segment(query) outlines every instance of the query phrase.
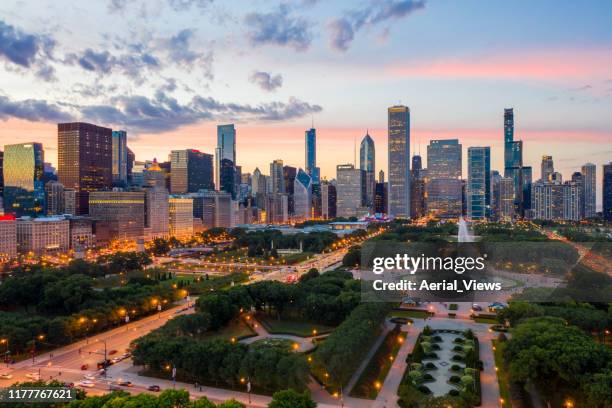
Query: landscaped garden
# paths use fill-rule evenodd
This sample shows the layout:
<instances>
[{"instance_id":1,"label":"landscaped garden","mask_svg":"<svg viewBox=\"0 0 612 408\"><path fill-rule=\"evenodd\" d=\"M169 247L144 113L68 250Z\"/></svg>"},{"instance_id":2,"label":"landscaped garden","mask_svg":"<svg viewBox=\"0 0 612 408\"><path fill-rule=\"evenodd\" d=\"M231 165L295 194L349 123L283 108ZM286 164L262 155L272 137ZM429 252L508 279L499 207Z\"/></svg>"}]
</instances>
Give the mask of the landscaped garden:
<instances>
[{"instance_id":1,"label":"landscaped garden","mask_svg":"<svg viewBox=\"0 0 612 408\"><path fill-rule=\"evenodd\" d=\"M431 406L435 400L447 402L453 406L474 406L479 404L481 392L480 387L479 347L478 340L470 330L463 331L453 330L433 330L427 325L418 338L412 353L408 358L408 366L398 392L400 398L398 404L402 407L425 406Z\"/></svg>"}]
</instances>

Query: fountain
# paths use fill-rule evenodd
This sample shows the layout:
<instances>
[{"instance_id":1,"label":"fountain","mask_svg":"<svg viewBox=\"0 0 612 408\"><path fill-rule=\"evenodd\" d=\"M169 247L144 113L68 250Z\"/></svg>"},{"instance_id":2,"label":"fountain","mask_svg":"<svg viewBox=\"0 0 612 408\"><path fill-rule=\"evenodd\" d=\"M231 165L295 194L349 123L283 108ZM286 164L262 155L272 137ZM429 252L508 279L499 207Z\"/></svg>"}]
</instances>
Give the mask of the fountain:
<instances>
[{"instance_id":1,"label":"fountain","mask_svg":"<svg viewBox=\"0 0 612 408\"><path fill-rule=\"evenodd\" d=\"M468 227L467 222L461 217L460 219L459 217L458 228L458 242L462 243L467 242L473 242L476 240L475 239Z\"/></svg>"}]
</instances>

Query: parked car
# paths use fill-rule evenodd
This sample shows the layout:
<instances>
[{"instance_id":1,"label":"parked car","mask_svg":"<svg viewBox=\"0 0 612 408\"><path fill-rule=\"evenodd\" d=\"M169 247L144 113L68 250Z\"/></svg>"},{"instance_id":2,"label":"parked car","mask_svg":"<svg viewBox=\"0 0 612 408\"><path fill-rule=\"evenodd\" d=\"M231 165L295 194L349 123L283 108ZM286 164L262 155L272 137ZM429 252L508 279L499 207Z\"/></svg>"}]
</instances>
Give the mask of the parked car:
<instances>
[{"instance_id":1,"label":"parked car","mask_svg":"<svg viewBox=\"0 0 612 408\"><path fill-rule=\"evenodd\" d=\"M25 375L27 378L37 381L41 380L40 379L40 374L37 372L33 372L35 373L29 373Z\"/></svg>"},{"instance_id":2,"label":"parked car","mask_svg":"<svg viewBox=\"0 0 612 408\"><path fill-rule=\"evenodd\" d=\"M13 376L11 374L7 373L2 373L4 374L0 374L0 379L12 379Z\"/></svg>"},{"instance_id":3,"label":"parked car","mask_svg":"<svg viewBox=\"0 0 612 408\"><path fill-rule=\"evenodd\" d=\"M119 381L117 384L121 386L128 387L133 387L133 384L129 381Z\"/></svg>"},{"instance_id":4,"label":"parked car","mask_svg":"<svg viewBox=\"0 0 612 408\"><path fill-rule=\"evenodd\" d=\"M150 391L157 392L158 392L162 389L157 385L152 385L148 387L148 390Z\"/></svg>"},{"instance_id":5,"label":"parked car","mask_svg":"<svg viewBox=\"0 0 612 408\"><path fill-rule=\"evenodd\" d=\"M113 355L117 353L117 350L113 350L115 349L111 350L108 352L108 355Z\"/></svg>"},{"instance_id":6,"label":"parked car","mask_svg":"<svg viewBox=\"0 0 612 408\"><path fill-rule=\"evenodd\" d=\"M84 377L86 380L95 380L96 376L93 374L88 374L84 375Z\"/></svg>"},{"instance_id":7,"label":"parked car","mask_svg":"<svg viewBox=\"0 0 612 408\"><path fill-rule=\"evenodd\" d=\"M92 381L88 380L84 380L77 383L76 386L80 387L89 388L93 388L95 385L96 384Z\"/></svg>"}]
</instances>

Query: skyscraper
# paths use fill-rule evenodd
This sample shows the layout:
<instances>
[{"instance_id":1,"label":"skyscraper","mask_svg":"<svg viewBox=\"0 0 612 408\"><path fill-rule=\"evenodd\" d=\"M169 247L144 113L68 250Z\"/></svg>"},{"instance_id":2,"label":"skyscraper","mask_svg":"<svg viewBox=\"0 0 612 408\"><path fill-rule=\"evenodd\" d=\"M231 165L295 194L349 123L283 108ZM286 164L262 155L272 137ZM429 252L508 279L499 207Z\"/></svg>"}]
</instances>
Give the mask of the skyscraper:
<instances>
[{"instance_id":1,"label":"skyscraper","mask_svg":"<svg viewBox=\"0 0 612 408\"><path fill-rule=\"evenodd\" d=\"M499 181L499 221L508 222L512 221L514 217L514 182L512 178L501 177Z\"/></svg>"},{"instance_id":2,"label":"skyscraper","mask_svg":"<svg viewBox=\"0 0 612 408\"><path fill-rule=\"evenodd\" d=\"M337 198L335 185L334 185L327 181L322 182L321 187L322 215L321 213L322 218L327 219L332 219L336 217L336 204Z\"/></svg>"},{"instance_id":3,"label":"skyscraper","mask_svg":"<svg viewBox=\"0 0 612 408\"><path fill-rule=\"evenodd\" d=\"M612 161L608 164L603 165L603 187L602 202L603 216L604 220L608 221L612 221Z\"/></svg>"},{"instance_id":4,"label":"skyscraper","mask_svg":"<svg viewBox=\"0 0 612 408\"><path fill-rule=\"evenodd\" d=\"M388 108L388 207L388 214L400 218L410 218L410 170L409 166L410 150L410 112L408 107L400 105ZM340 200L341 194L338 190L338 196Z\"/></svg>"},{"instance_id":5,"label":"skyscraper","mask_svg":"<svg viewBox=\"0 0 612 408\"><path fill-rule=\"evenodd\" d=\"M3 151L2 151L0 151L0 200L3 196L4 186L3 169L4 153Z\"/></svg>"},{"instance_id":6,"label":"skyscraper","mask_svg":"<svg viewBox=\"0 0 612 408\"><path fill-rule=\"evenodd\" d=\"M299 169L294 181L294 218L298 220L306 220L311 218L312 200L312 179L303 169Z\"/></svg>"},{"instance_id":7,"label":"skyscraper","mask_svg":"<svg viewBox=\"0 0 612 408\"><path fill-rule=\"evenodd\" d=\"M337 165L336 181L337 199L337 217L351 217L358 216L362 209L365 187L364 179L365 181L364 171L360 169L355 169L354 165L351 164Z\"/></svg>"},{"instance_id":8,"label":"skyscraper","mask_svg":"<svg viewBox=\"0 0 612 408\"><path fill-rule=\"evenodd\" d=\"M127 132L123 130L116 131L112 131L112 180L115 185L127 185L127 163L128 159L127 142Z\"/></svg>"},{"instance_id":9,"label":"skyscraper","mask_svg":"<svg viewBox=\"0 0 612 408\"><path fill-rule=\"evenodd\" d=\"M365 195L365 206L373 209L374 205L375 181L375 145L373 140L367 132L361 142L360 149L360 169L364 171L366 188Z\"/></svg>"},{"instance_id":10,"label":"skyscraper","mask_svg":"<svg viewBox=\"0 0 612 408\"><path fill-rule=\"evenodd\" d=\"M542 155L541 168L541 177L540 179L545 182L550 181L550 177L554 172L554 167L553 160L552 156L544 155L543 157Z\"/></svg>"},{"instance_id":11,"label":"skyscraper","mask_svg":"<svg viewBox=\"0 0 612 408\"><path fill-rule=\"evenodd\" d=\"M100 221L108 227L108 240L118 239L133 240L143 237L144 233L145 207L145 193L140 191L139 192L111 191L96 191L90 193L88 197L89 203L90 216L96 220Z\"/></svg>"},{"instance_id":12,"label":"skyscraper","mask_svg":"<svg viewBox=\"0 0 612 408\"><path fill-rule=\"evenodd\" d=\"M426 182L426 205L428 213L441 218L458 218L462 213L462 198L463 188L461 180L462 168L462 146L457 139L449 139L447 140L431 140L427 148L427 162L428 164Z\"/></svg>"},{"instance_id":13,"label":"skyscraper","mask_svg":"<svg viewBox=\"0 0 612 408\"><path fill-rule=\"evenodd\" d=\"M447 178L456 179L460 179L462 174L462 146L457 139L448 139L444 140L431 140L427 148L427 174L430 179L442 179Z\"/></svg>"},{"instance_id":14,"label":"skyscraper","mask_svg":"<svg viewBox=\"0 0 612 408\"><path fill-rule=\"evenodd\" d=\"M596 168L595 164L591 163L585 163L581 169L583 182L584 194L584 218L590 218L595 217L596 213Z\"/></svg>"},{"instance_id":15,"label":"skyscraper","mask_svg":"<svg viewBox=\"0 0 612 408\"><path fill-rule=\"evenodd\" d=\"M236 180L238 177L237 168L231 160L223 158L220 163L219 174L219 191L223 191L228 193L231 195L232 199L236 199L237 195Z\"/></svg>"},{"instance_id":16,"label":"skyscraper","mask_svg":"<svg viewBox=\"0 0 612 408\"><path fill-rule=\"evenodd\" d=\"M316 166L316 130L313 128L305 131L305 170L307 174L313 177L313 172Z\"/></svg>"},{"instance_id":17,"label":"skyscraper","mask_svg":"<svg viewBox=\"0 0 612 408\"><path fill-rule=\"evenodd\" d=\"M193 236L193 199L189 197L174 195L169 197L168 202L169 223L168 224L170 237L182 238Z\"/></svg>"},{"instance_id":18,"label":"skyscraper","mask_svg":"<svg viewBox=\"0 0 612 408\"><path fill-rule=\"evenodd\" d=\"M297 173L297 168L290 166L283 166L283 173L285 192L287 193L288 201L288 211L289 215L293 215L294 211L294 181L296 177Z\"/></svg>"},{"instance_id":19,"label":"skyscraper","mask_svg":"<svg viewBox=\"0 0 612 408\"><path fill-rule=\"evenodd\" d=\"M3 170L4 178L4 213L13 214L18 217L26 215L32 216L43 215L45 208L45 195L43 177L44 153L42 144L38 143L22 143L24 144L5 145Z\"/></svg>"},{"instance_id":20,"label":"skyscraper","mask_svg":"<svg viewBox=\"0 0 612 408\"><path fill-rule=\"evenodd\" d=\"M504 177L508 177L514 179L514 200L516 213L520 216L524 216L523 199L523 193L524 189L523 182L523 145L522 141L514 141L514 121L513 108L504 109Z\"/></svg>"},{"instance_id":21,"label":"skyscraper","mask_svg":"<svg viewBox=\"0 0 612 408\"><path fill-rule=\"evenodd\" d=\"M412 158L411 181L411 191L410 195L411 201L411 214L413 218L423 217L425 210L425 181L423 177L422 164L421 155L414 155ZM383 183L377 183L377 188L379 184L385 184ZM385 187L383 186L379 188Z\"/></svg>"},{"instance_id":22,"label":"skyscraper","mask_svg":"<svg viewBox=\"0 0 612 408\"><path fill-rule=\"evenodd\" d=\"M467 214L469 219L474 220L483 220L490 217L491 197L491 183L490 178L491 174L490 167L490 147L470 147L468 150L468 164L467 205Z\"/></svg>"},{"instance_id":23,"label":"skyscraper","mask_svg":"<svg viewBox=\"0 0 612 408\"><path fill-rule=\"evenodd\" d=\"M234 125L235 124L217 125L217 147L215 150L215 185L218 191L220 188L220 179L221 161L224 159L231 161L232 165L236 166L236 131Z\"/></svg>"},{"instance_id":24,"label":"skyscraper","mask_svg":"<svg viewBox=\"0 0 612 408\"><path fill-rule=\"evenodd\" d=\"M273 161L270 165L270 174L272 185L272 193L285 193L285 184L283 170L283 161L280 159L278 159Z\"/></svg>"},{"instance_id":25,"label":"skyscraper","mask_svg":"<svg viewBox=\"0 0 612 408\"><path fill-rule=\"evenodd\" d=\"M201 189L211 190L214 188L213 179L213 156L194 149L186 149L184 150L173 150L170 155L171 163L171 193L176 194L181 194L189 192L196 192Z\"/></svg>"},{"instance_id":26,"label":"skyscraper","mask_svg":"<svg viewBox=\"0 0 612 408\"><path fill-rule=\"evenodd\" d=\"M89 208L89 193L95 191L111 187L112 181L112 129L81 122L58 124L58 181L67 188L76 190L76 211L78 215L88 214Z\"/></svg>"},{"instance_id":27,"label":"skyscraper","mask_svg":"<svg viewBox=\"0 0 612 408\"><path fill-rule=\"evenodd\" d=\"M511 167L512 157L511 148L511 144L514 140L514 123L513 108L505 108L504 111L504 168Z\"/></svg>"}]
</instances>

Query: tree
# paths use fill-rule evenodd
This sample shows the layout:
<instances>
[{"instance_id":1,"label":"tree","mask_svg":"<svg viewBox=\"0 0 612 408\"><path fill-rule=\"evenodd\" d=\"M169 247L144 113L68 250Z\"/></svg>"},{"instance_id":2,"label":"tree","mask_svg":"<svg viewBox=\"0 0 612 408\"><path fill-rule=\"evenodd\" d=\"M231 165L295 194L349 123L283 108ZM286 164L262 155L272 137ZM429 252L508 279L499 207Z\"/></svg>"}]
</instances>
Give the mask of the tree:
<instances>
[{"instance_id":1,"label":"tree","mask_svg":"<svg viewBox=\"0 0 612 408\"><path fill-rule=\"evenodd\" d=\"M268 406L270 408L316 408L317 404L315 403L307 392L301 393L296 392L292 389L287 390L279 391L273 394L272 400Z\"/></svg>"}]
</instances>

